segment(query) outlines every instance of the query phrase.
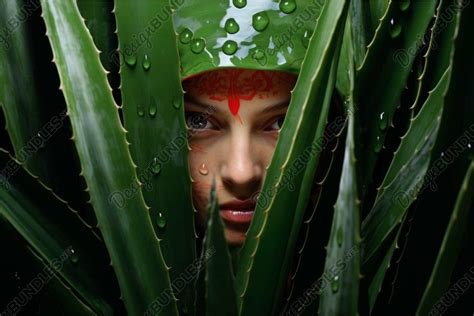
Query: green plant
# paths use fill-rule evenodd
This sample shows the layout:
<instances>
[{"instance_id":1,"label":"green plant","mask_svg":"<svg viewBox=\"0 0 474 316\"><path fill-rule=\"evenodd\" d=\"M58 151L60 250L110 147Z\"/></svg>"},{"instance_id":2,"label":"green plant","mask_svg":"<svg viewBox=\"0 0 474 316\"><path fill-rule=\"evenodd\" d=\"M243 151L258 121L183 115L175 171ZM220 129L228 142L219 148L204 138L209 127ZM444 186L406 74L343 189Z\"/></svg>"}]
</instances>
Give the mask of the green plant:
<instances>
[{"instance_id":1,"label":"green plant","mask_svg":"<svg viewBox=\"0 0 474 316\"><path fill-rule=\"evenodd\" d=\"M396 284L406 282L413 275L405 270L395 282L395 301L410 298L410 303L398 308L398 313L423 315L441 311L439 300L469 259L463 251L474 190L472 151L474 116L471 93L463 80L465 66L473 70L472 47L466 45L472 29L473 7L465 0L417 1L379 1L348 0L326 1L308 47L277 146L258 199L257 206L245 243L236 256L230 253L224 240L214 186L210 193L208 229L201 245L196 238L191 191L178 50L172 18L164 19L148 40L159 42L139 52L126 53L156 14L169 9L169 1L64 1L60 0L22 1L3 0L0 16L2 48L0 52L0 99L7 133L1 137L0 239L16 253L11 260L30 281L42 275L41 293L10 291L2 309L7 314L28 310L31 299L46 314L214 315L315 315L388 314L395 307L385 299L392 280L390 265L400 262L398 244L403 243L409 254L422 246L420 221L430 220L426 211L441 205L444 211L432 236L437 245L423 262L427 271L413 293L400 294ZM337 113L333 99L342 99L344 113ZM405 237L410 225L415 232L413 239ZM414 262L409 256L399 264ZM317 244L328 243L325 252ZM330 231L320 230L323 225L330 226ZM156 159L166 153L166 161ZM120 59L114 53L119 47Z\"/></svg>"}]
</instances>

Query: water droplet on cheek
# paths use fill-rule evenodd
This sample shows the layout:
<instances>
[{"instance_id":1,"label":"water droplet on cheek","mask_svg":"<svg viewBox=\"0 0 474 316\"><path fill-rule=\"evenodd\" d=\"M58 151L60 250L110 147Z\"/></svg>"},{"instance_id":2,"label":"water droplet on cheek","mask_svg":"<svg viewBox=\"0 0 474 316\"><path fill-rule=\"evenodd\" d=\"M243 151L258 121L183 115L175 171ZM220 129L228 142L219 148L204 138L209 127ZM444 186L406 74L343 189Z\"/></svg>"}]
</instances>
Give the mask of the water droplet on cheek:
<instances>
[{"instance_id":1,"label":"water droplet on cheek","mask_svg":"<svg viewBox=\"0 0 474 316\"><path fill-rule=\"evenodd\" d=\"M208 175L209 171L205 163L202 163L199 169L199 173L202 175Z\"/></svg>"}]
</instances>

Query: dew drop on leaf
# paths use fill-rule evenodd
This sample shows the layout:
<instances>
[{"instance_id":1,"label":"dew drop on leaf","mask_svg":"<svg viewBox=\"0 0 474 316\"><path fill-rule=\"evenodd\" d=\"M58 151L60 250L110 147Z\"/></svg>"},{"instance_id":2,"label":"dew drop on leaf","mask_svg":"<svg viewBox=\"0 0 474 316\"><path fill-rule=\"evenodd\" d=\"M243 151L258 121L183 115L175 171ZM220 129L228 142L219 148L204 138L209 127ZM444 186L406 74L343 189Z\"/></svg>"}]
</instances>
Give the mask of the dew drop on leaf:
<instances>
[{"instance_id":1,"label":"dew drop on leaf","mask_svg":"<svg viewBox=\"0 0 474 316\"><path fill-rule=\"evenodd\" d=\"M181 106L182 101L178 99L177 99L173 101L173 106L175 109L179 109Z\"/></svg>"},{"instance_id":2,"label":"dew drop on leaf","mask_svg":"<svg viewBox=\"0 0 474 316\"><path fill-rule=\"evenodd\" d=\"M69 259L73 264L77 264L79 260L79 257L74 249L71 248L69 252Z\"/></svg>"},{"instance_id":3,"label":"dew drop on leaf","mask_svg":"<svg viewBox=\"0 0 474 316\"><path fill-rule=\"evenodd\" d=\"M152 116L152 118L156 116L157 112L157 106L155 102L152 102L149 107L149 114L151 118Z\"/></svg>"},{"instance_id":4,"label":"dew drop on leaf","mask_svg":"<svg viewBox=\"0 0 474 316\"><path fill-rule=\"evenodd\" d=\"M186 44L190 43L193 37L193 32L187 28L180 33L179 39L182 44Z\"/></svg>"},{"instance_id":5,"label":"dew drop on leaf","mask_svg":"<svg viewBox=\"0 0 474 316\"><path fill-rule=\"evenodd\" d=\"M223 52L228 55L231 55L235 53L237 49L237 44L235 41L231 40L228 40L224 43L223 48Z\"/></svg>"},{"instance_id":6,"label":"dew drop on leaf","mask_svg":"<svg viewBox=\"0 0 474 316\"><path fill-rule=\"evenodd\" d=\"M191 51L196 54L197 54L201 53L204 49L205 45L205 41L203 38L199 38L197 39L193 39L191 42Z\"/></svg>"},{"instance_id":7,"label":"dew drop on leaf","mask_svg":"<svg viewBox=\"0 0 474 316\"><path fill-rule=\"evenodd\" d=\"M401 1L399 5L401 11L404 11L408 10L411 4L411 0L401 0Z\"/></svg>"},{"instance_id":8,"label":"dew drop on leaf","mask_svg":"<svg viewBox=\"0 0 474 316\"><path fill-rule=\"evenodd\" d=\"M392 18L390 22L390 35L392 38L396 38L399 37L402 31L402 25L399 23L395 21L396 20Z\"/></svg>"},{"instance_id":9,"label":"dew drop on leaf","mask_svg":"<svg viewBox=\"0 0 474 316\"><path fill-rule=\"evenodd\" d=\"M269 22L269 18L266 12L259 12L261 13L257 13L253 16L253 20L252 24L255 30L260 32L265 30L268 26Z\"/></svg>"},{"instance_id":10,"label":"dew drop on leaf","mask_svg":"<svg viewBox=\"0 0 474 316\"><path fill-rule=\"evenodd\" d=\"M333 293L336 293L339 289L339 278L340 277L336 276L332 279L331 284L331 289Z\"/></svg>"},{"instance_id":11,"label":"dew drop on leaf","mask_svg":"<svg viewBox=\"0 0 474 316\"><path fill-rule=\"evenodd\" d=\"M156 175L160 173L161 169L161 164L160 164L158 159L155 157L152 164L151 169L152 172Z\"/></svg>"},{"instance_id":12,"label":"dew drop on leaf","mask_svg":"<svg viewBox=\"0 0 474 316\"><path fill-rule=\"evenodd\" d=\"M132 67L136 65L137 59L136 55L134 54L130 54L132 55L126 55L125 57L125 61L128 66Z\"/></svg>"},{"instance_id":13,"label":"dew drop on leaf","mask_svg":"<svg viewBox=\"0 0 474 316\"><path fill-rule=\"evenodd\" d=\"M228 33L233 34L237 33L238 32L240 28L238 24L234 18L229 18L225 23L225 29Z\"/></svg>"},{"instance_id":14,"label":"dew drop on leaf","mask_svg":"<svg viewBox=\"0 0 474 316\"><path fill-rule=\"evenodd\" d=\"M139 105L137 108L137 114L139 117L143 117L144 115L144 107Z\"/></svg>"},{"instance_id":15,"label":"dew drop on leaf","mask_svg":"<svg viewBox=\"0 0 474 316\"><path fill-rule=\"evenodd\" d=\"M145 71L148 71L151 67L151 61L148 55L146 54L145 54L143 62L143 64L142 64Z\"/></svg>"},{"instance_id":16,"label":"dew drop on leaf","mask_svg":"<svg viewBox=\"0 0 474 316\"><path fill-rule=\"evenodd\" d=\"M295 11L296 9L296 2L293 0L282 0L280 3L280 10L285 13L288 14L289 14Z\"/></svg>"},{"instance_id":17,"label":"dew drop on leaf","mask_svg":"<svg viewBox=\"0 0 474 316\"><path fill-rule=\"evenodd\" d=\"M384 113L386 112L382 112L379 117L380 118L379 123L379 127L381 130L385 130L388 126L388 116Z\"/></svg>"},{"instance_id":18,"label":"dew drop on leaf","mask_svg":"<svg viewBox=\"0 0 474 316\"><path fill-rule=\"evenodd\" d=\"M247 4L247 0L233 0L233 2L234 6L238 8L242 8L246 6Z\"/></svg>"},{"instance_id":19,"label":"dew drop on leaf","mask_svg":"<svg viewBox=\"0 0 474 316\"><path fill-rule=\"evenodd\" d=\"M161 212L158 213L157 224L160 229L163 229L166 225L166 220L164 216Z\"/></svg>"}]
</instances>

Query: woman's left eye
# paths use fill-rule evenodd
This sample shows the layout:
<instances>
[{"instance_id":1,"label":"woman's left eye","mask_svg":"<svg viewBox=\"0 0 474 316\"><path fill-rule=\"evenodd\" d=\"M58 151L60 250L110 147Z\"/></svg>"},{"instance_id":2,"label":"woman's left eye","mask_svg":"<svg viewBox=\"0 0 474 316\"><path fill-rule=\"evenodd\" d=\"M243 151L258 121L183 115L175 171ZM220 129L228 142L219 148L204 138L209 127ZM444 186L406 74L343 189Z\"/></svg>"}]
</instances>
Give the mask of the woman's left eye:
<instances>
[{"instance_id":1,"label":"woman's left eye","mask_svg":"<svg viewBox=\"0 0 474 316\"><path fill-rule=\"evenodd\" d=\"M282 116L278 118L269 128L271 130L280 130L283 124L285 117L286 116Z\"/></svg>"},{"instance_id":2,"label":"woman's left eye","mask_svg":"<svg viewBox=\"0 0 474 316\"><path fill-rule=\"evenodd\" d=\"M185 115L185 121L189 129L199 130L202 129L211 129L214 127L212 123L208 120L206 116L201 113L197 112L186 112Z\"/></svg>"}]
</instances>

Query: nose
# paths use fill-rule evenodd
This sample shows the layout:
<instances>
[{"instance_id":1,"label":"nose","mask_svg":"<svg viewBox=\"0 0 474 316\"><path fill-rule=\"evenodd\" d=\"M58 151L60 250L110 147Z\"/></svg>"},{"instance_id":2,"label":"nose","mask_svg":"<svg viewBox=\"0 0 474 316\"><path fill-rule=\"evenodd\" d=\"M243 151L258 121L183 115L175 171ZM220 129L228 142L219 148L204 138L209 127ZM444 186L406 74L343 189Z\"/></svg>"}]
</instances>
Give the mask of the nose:
<instances>
[{"instance_id":1,"label":"nose","mask_svg":"<svg viewBox=\"0 0 474 316\"><path fill-rule=\"evenodd\" d=\"M259 188L261 184L263 171L261 162L260 162L258 150L255 145L252 145L250 135L237 135L232 137L227 148L227 153L224 157L224 160L221 166L221 175L222 181L227 190L237 198L242 200L250 198Z\"/></svg>"}]
</instances>

